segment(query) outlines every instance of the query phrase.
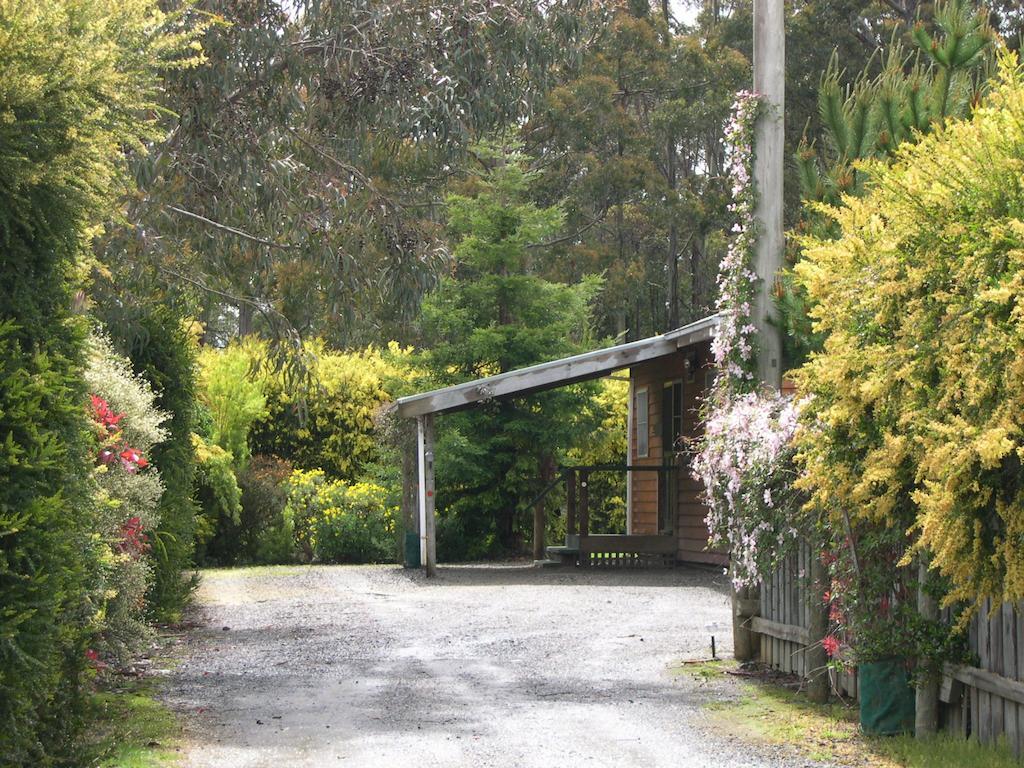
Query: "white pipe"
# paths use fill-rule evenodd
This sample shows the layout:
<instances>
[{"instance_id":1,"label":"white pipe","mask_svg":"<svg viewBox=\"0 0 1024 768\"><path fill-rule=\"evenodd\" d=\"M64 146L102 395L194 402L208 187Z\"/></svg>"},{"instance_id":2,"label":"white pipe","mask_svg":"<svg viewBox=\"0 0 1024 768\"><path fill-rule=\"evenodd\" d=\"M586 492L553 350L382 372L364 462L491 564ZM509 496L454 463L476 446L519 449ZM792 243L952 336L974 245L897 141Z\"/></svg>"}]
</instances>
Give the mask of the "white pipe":
<instances>
[{"instance_id":1,"label":"white pipe","mask_svg":"<svg viewBox=\"0 0 1024 768\"><path fill-rule=\"evenodd\" d=\"M426 487L425 464L425 432L423 416L418 416L417 421L417 440L418 476L419 525L421 566L426 568L427 550L426 511Z\"/></svg>"}]
</instances>

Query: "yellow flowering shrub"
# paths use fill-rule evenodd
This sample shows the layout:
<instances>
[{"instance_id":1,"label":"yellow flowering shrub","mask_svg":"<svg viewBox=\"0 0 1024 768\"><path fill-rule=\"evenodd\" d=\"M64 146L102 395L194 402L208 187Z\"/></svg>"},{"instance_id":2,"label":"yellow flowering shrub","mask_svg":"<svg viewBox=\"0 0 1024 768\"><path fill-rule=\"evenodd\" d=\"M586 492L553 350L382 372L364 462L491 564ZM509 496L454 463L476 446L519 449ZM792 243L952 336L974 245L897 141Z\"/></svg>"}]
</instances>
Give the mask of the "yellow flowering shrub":
<instances>
[{"instance_id":1,"label":"yellow flowering shrub","mask_svg":"<svg viewBox=\"0 0 1024 768\"><path fill-rule=\"evenodd\" d=\"M946 602L1024 599L1024 155L1024 75L1015 57L1004 53L992 89L967 121L954 121L898 151L893 165L865 165L872 179L865 197L844 199L841 207L819 209L833 218L842 234L837 240L807 239L795 274L811 298L811 318L826 343L795 375L801 390L811 396L797 444L804 472L801 482L816 507L833 515L834 527L847 522L888 526L906 531L908 547L904 562L921 549L952 585Z\"/></svg>"},{"instance_id":2,"label":"yellow flowering shrub","mask_svg":"<svg viewBox=\"0 0 1024 768\"><path fill-rule=\"evenodd\" d=\"M389 492L382 486L365 482L347 483L328 479L322 470L295 470L288 482L288 501L285 511L285 518L293 528L298 543L309 558L322 562L341 563L393 562L398 555L397 526L398 509L388 503Z\"/></svg>"}]
</instances>

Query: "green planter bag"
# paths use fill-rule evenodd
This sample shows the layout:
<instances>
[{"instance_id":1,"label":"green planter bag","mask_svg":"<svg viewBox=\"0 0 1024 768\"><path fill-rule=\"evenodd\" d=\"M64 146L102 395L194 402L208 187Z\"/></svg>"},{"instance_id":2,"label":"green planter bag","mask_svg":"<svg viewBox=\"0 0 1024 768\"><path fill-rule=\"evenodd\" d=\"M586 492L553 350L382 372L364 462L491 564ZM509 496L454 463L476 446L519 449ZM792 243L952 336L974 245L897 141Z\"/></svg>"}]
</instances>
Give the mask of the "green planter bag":
<instances>
[{"instance_id":1,"label":"green planter bag","mask_svg":"<svg viewBox=\"0 0 1024 768\"><path fill-rule=\"evenodd\" d=\"M915 693L910 684L905 664L902 659L893 658L857 665L861 728L865 733L876 735L891 735L913 732L915 716Z\"/></svg>"},{"instance_id":2,"label":"green planter bag","mask_svg":"<svg viewBox=\"0 0 1024 768\"><path fill-rule=\"evenodd\" d=\"M404 566L407 568L417 568L421 567L420 547L420 541L418 532L405 532L404 543Z\"/></svg>"}]
</instances>

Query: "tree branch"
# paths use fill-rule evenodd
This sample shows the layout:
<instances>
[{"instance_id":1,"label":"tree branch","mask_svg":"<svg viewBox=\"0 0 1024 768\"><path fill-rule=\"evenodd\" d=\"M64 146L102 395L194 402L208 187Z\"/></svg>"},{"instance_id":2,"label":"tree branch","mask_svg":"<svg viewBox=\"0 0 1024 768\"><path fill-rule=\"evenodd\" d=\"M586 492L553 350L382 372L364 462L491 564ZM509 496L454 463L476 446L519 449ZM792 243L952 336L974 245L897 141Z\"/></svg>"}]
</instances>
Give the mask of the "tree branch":
<instances>
[{"instance_id":1,"label":"tree branch","mask_svg":"<svg viewBox=\"0 0 1024 768\"><path fill-rule=\"evenodd\" d=\"M297 250L299 246L293 244L279 243L265 239L228 225L217 222L208 218L174 205L166 205L167 209L179 214L196 220L208 226L234 235L253 242L270 247L283 250Z\"/></svg>"}]
</instances>

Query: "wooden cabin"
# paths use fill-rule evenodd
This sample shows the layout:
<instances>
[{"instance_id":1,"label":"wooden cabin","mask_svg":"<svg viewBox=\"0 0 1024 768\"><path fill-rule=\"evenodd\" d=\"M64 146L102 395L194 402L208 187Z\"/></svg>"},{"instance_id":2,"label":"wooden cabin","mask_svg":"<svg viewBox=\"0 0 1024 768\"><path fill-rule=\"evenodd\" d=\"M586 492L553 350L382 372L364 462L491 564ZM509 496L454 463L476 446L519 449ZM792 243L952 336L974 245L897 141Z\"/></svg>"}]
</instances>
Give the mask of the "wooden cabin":
<instances>
[{"instance_id":1,"label":"wooden cabin","mask_svg":"<svg viewBox=\"0 0 1024 768\"><path fill-rule=\"evenodd\" d=\"M727 556L707 549L706 510L700 499L700 484L690 476L688 442L701 434L699 404L712 379L710 343L719 326L717 314L664 334L407 397L396 401L397 416L417 420L415 456L407 457L406 467L416 466L416 473L406 473L406 499L416 500L421 562L430 574L435 566L433 438L435 417L495 399L515 397L606 376L625 369L629 371L628 463L620 467L563 467L560 474L566 484L566 544L547 548L552 557L587 565L638 565L654 560L685 563L724 564ZM588 476L594 471L622 471L627 473L627 534L591 534L588 528Z\"/></svg>"},{"instance_id":2,"label":"wooden cabin","mask_svg":"<svg viewBox=\"0 0 1024 768\"><path fill-rule=\"evenodd\" d=\"M708 532L705 522L707 510L700 497L701 485L691 475L688 447L701 433L700 404L713 379L710 341L702 341L679 349L674 353L643 362L630 368L630 385L629 466L667 467L665 472L629 472L627 476L627 533L635 536L650 535L670 536L674 541L676 559L681 562L721 564L727 562L725 555L707 549Z\"/></svg>"}]
</instances>

